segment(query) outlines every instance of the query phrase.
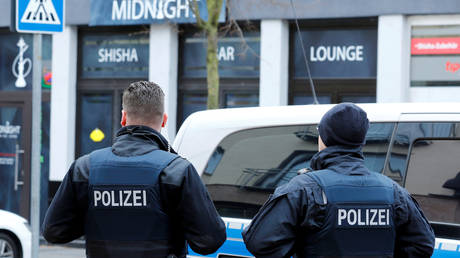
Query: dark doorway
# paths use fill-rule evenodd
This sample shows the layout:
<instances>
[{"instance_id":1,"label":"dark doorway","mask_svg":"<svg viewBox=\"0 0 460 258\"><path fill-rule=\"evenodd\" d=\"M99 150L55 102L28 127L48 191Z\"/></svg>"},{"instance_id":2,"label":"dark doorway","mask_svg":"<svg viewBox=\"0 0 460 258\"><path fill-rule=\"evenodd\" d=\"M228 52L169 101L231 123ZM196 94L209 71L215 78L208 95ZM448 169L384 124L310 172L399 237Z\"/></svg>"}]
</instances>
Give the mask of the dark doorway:
<instances>
[{"instance_id":1,"label":"dark doorway","mask_svg":"<svg viewBox=\"0 0 460 258\"><path fill-rule=\"evenodd\" d=\"M13 92L15 93L3 93L0 97L0 181L2 185L0 188L0 209L6 210L20 215L26 218L29 218L30 190L30 174L31 126L30 122L32 121L30 102L26 101L24 96L28 94Z\"/></svg>"}]
</instances>

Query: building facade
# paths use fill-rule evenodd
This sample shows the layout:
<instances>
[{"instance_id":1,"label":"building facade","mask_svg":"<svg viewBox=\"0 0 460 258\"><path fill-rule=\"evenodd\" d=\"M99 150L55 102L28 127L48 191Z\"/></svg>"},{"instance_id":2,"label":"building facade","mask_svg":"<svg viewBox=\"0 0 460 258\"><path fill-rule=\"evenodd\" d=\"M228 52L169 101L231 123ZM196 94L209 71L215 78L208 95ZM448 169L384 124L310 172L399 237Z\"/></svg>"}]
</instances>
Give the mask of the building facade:
<instances>
[{"instance_id":1,"label":"building facade","mask_svg":"<svg viewBox=\"0 0 460 258\"><path fill-rule=\"evenodd\" d=\"M221 108L312 104L314 100L311 92L310 77L314 83L319 103L360 102L456 102L460 93L460 14L460 3L455 0L368 1L364 0L293 1L293 7L289 1L243 0L227 0L221 13L222 31L231 20L240 26L221 34L218 45L219 73L221 78L220 101ZM44 46L42 137L42 207L46 206L73 160L98 148L109 146L120 124L122 90L132 81L149 80L158 83L166 93L166 111L169 116L169 123L164 134L172 141L181 124L189 114L206 108L206 40L193 24L193 14L186 0L118 0L110 1L88 0L67 0L65 10L66 21L63 32L45 37ZM0 208L14 211L25 217L29 217L31 88L31 46L31 35L11 32L14 27L14 1L0 0L3 7L0 11L0 178L10 186L0 192Z\"/></svg>"}]
</instances>

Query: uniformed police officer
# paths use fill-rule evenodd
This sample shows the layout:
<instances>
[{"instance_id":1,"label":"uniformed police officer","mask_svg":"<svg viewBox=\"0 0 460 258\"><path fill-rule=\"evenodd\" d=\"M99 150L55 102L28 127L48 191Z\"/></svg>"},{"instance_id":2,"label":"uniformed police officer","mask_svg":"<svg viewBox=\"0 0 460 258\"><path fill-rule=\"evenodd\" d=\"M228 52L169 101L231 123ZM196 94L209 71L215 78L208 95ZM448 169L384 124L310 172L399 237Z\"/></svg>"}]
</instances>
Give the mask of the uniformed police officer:
<instances>
[{"instance_id":1,"label":"uniformed police officer","mask_svg":"<svg viewBox=\"0 0 460 258\"><path fill-rule=\"evenodd\" d=\"M173 151L166 140L159 132L166 122L167 117L164 113L164 94L159 86L151 82L141 81L130 84L123 94L122 128L118 131L112 147L97 150L76 160L71 166L56 194L47 212L43 226L43 235L50 243L66 243L84 235L86 239L86 252L88 257L186 257L186 241L196 253L207 254L215 252L226 239L225 225L217 213L205 187L193 166Z\"/></svg>"},{"instance_id":2,"label":"uniformed police officer","mask_svg":"<svg viewBox=\"0 0 460 258\"><path fill-rule=\"evenodd\" d=\"M433 251L435 237L429 224L415 200L411 198L408 192L386 176L369 171L364 165L362 148L369 125L366 112L352 103L344 103L335 106L324 115L319 124L319 151L310 161L312 171L296 176L288 184L278 187L243 233L244 240L249 251L257 257L318 257L430 257Z\"/></svg>"}]
</instances>

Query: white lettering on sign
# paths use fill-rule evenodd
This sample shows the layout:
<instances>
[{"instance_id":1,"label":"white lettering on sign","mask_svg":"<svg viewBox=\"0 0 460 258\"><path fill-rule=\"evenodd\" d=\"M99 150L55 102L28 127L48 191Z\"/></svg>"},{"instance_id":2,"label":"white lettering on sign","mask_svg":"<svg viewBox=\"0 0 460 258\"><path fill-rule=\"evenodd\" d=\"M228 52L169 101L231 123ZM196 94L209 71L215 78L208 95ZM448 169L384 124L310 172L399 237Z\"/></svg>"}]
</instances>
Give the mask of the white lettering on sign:
<instances>
[{"instance_id":1,"label":"white lettering on sign","mask_svg":"<svg viewBox=\"0 0 460 258\"><path fill-rule=\"evenodd\" d=\"M10 165L8 166L14 165L15 159L13 158L0 158L0 165Z\"/></svg>"},{"instance_id":2,"label":"white lettering on sign","mask_svg":"<svg viewBox=\"0 0 460 258\"><path fill-rule=\"evenodd\" d=\"M458 44L455 42L450 42L442 43L438 42L434 43L420 43L422 42L415 44L415 48L419 50L434 49L438 50L439 49L456 49L458 48Z\"/></svg>"},{"instance_id":3,"label":"white lettering on sign","mask_svg":"<svg viewBox=\"0 0 460 258\"><path fill-rule=\"evenodd\" d=\"M136 62L138 62L139 61L136 48L100 48L98 52L99 57L97 62L102 63L108 62L113 63Z\"/></svg>"},{"instance_id":4,"label":"white lettering on sign","mask_svg":"<svg viewBox=\"0 0 460 258\"><path fill-rule=\"evenodd\" d=\"M316 48L314 46L310 47L310 61L315 62L322 62L326 60L331 62L338 61L357 61L359 62L364 61L363 52L364 47L361 45L353 45L351 46L320 46Z\"/></svg>"},{"instance_id":5,"label":"white lettering on sign","mask_svg":"<svg viewBox=\"0 0 460 258\"><path fill-rule=\"evenodd\" d=\"M189 0L113 0L112 7L112 20L129 20L152 19L156 19L161 20L166 18L171 19L186 18L195 17L189 5ZM200 0L196 1L200 3Z\"/></svg>"},{"instance_id":6,"label":"white lettering on sign","mask_svg":"<svg viewBox=\"0 0 460 258\"><path fill-rule=\"evenodd\" d=\"M337 217L338 221L337 222L338 226L390 226L390 209L369 208L361 209L363 208L351 209L341 209L339 208L337 212Z\"/></svg>"},{"instance_id":7,"label":"white lettering on sign","mask_svg":"<svg viewBox=\"0 0 460 258\"><path fill-rule=\"evenodd\" d=\"M93 193L94 200L93 203L94 207L134 207L132 206L139 207L147 207L147 201L146 190L106 190L102 191L98 190L94 190Z\"/></svg>"},{"instance_id":8,"label":"white lettering on sign","mask_svg":"<svg viewBox=\"0 0 460 258\"><path fill-rule=\"evenodd\" d=\"M229 46L225 47L223 46L218 49L218 51L217 56L219 61L233 61L235 60L234 53L235 53L235 49L233 46Z\"/></svg>"},{"instance_id":9,"label":"white lettering on sign","mask_svg":"<svg viewBox=\"0 0 460 258\"><path fill-rule=\"evenodd\" d=\"M20 125L10 125L10 122L6 120L5 125L0 125L0 138L5 138L16 139L20 133L21 127Z\"/></svg>"}]
</instances>

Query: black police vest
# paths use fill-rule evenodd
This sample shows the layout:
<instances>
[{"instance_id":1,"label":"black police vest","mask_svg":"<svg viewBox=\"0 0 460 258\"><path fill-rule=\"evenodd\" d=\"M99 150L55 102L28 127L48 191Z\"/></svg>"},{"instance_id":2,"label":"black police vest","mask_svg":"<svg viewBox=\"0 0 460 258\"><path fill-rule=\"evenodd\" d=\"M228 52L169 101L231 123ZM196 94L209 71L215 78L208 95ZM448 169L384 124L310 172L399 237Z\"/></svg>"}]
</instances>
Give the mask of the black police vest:
<instances>
[{"instance_id":1,"label":"black police vest","mask_svg":"<svg viewBox=\"0 0 460 258\"><path fill-rule=\"evenodd\" d=\"M89 205L86 220L86 236L87 242L96 241L145 241L166 240L170 239L170 223L168 217L160 207L160 201L158 180L160 172L173 160L179 156L160 150L155 150L146 154L138 156L124 157L113 154L110 147L95 151L90 154L89 197Z\"/></svg>"},{"instance_id":2,"label":"black police vest","mask_svg":"<svg viewBox=\"0 0 460 258\"><path fill-rule=\"evenodd\" d=\"M395 243L394 212L394 188L391 180L377 173L345 175L329 170L322 170L306 174L315 180L321 187L327 199L326 213L323 226L317 232L308 232L304 235L302 246L298 253L301 257L353 256L380 257L392 257Z\"/></svg>"}]
</instances>

